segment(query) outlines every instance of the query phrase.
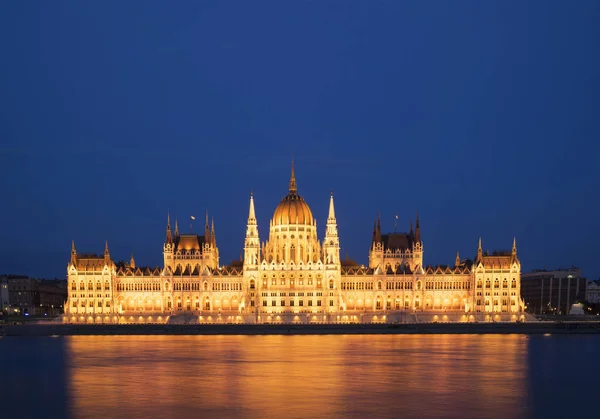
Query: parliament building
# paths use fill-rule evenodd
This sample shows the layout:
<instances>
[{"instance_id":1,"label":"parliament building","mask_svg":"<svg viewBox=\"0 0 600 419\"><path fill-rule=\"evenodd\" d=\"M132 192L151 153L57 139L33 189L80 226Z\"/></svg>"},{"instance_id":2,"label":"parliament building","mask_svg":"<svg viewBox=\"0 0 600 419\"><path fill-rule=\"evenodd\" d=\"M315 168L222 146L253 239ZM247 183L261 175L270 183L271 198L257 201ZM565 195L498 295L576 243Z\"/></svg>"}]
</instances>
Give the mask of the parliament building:
<instances>
[{"instance_id":1,"label":"parliament building","mask_svg":"<svg viewBox=\"0 0 600 419\"><path fill-rule=\"evenodd\" d=\"M524 304L520 296L521 271L515 241L510 252L483 253L480 238L475 260L461 260L457 253L455 266L424 266L423 261L424 250L418 217L408 233L382 234L380 220L375 221L367 266L340 257L340 248L333 193L329 199L329 208L323 240L319 240L316 222L306 201L299 195L292 163L289 191L276 208L270 221L268 240L261 243L254 205L254 197L250 196L243 260L224 266L220 264L214 222L209 226L207 215L204 235L180 233L176 220L173 230L168 216L163 250L164 260L163 267L152 268L137 266L133 258L127 263L112 261L107 243L103 255L78 253L73 242L68 268L68 298L62 322L73 323L349 323L477 322L523 321Z\"/></svg>"}]
</instances>

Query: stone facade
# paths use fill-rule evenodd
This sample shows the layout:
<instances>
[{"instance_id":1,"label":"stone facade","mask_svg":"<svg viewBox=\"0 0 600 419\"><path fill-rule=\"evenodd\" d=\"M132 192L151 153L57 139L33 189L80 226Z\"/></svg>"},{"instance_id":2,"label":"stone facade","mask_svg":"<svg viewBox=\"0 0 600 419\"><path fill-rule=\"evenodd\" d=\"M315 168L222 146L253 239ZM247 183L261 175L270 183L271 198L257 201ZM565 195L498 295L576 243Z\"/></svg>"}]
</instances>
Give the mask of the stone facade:
<instances>
[{"instance_id":1,"label":"stone facade","mask_svg":"<svg viewBox=\"0 0 600 419\"><path fill-rule=\"evenodd\" d=\"M522 321L523 303L520 297L520 266L515 241L510 252L483 253L480 240L475 261L462 261L457 253L455 266L427 267L423 265L423 246L418 215L413 232L412 223L409 233L382 234L379 218L375 221L368 266L340 259L340 248L333 194L329 197L329 209L323 241L318 238L316 222L308 205L298 193L293 164L288 193L277 207L270 222L268 239L261 244L252 194L250 199L243 260L226 266L220 265L214 223L210 227L207 214L204 235L180 234L176 220L174 233L168 216L165 243L163 249L164 263L162 268L137 267L133 258L128 264L112 262L107 243L103 255L78 254L73 243L68 269L69 298L64 322L101 322L298 323L452 321Z\"/></svg>"}]
</instances>

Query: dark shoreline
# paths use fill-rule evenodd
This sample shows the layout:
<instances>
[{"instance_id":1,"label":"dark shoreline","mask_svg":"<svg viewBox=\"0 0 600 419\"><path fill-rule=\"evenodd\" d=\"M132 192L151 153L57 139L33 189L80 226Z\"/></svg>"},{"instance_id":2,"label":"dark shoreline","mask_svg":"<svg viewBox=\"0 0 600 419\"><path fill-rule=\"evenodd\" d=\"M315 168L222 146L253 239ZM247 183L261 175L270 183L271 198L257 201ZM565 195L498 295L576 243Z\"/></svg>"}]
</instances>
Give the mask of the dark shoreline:
<instances>
[{"instance_id":1,"label":"dark shoreline","mask_svg":"<svg viewBox=\"0 0 600 419\"><path fill-rule=\"evenodd\" d=\"M333 334L337 335L348 334L526 334L530 335L543 334L600 334L600 322L537 322L535 323L434 323L412 324L312 324L300 325L272 324L250 325L228 324L193 325L144 324L130 325L117 325L34 324L0 325L0 336L60 336L83 335L300 335Z\"/></svg>"}]
</instances>

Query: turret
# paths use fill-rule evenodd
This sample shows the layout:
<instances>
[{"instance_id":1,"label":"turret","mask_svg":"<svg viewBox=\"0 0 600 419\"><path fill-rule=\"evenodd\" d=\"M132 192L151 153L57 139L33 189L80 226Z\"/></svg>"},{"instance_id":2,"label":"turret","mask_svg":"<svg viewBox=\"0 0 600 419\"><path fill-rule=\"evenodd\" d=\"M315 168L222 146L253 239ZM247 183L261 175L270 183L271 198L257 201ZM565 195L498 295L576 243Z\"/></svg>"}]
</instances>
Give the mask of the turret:
<instances>
[{"instance_id":1,"label":"turret","mask_svg":"<svg viewBox=\"0 0 600 419\"><path fill-rule=\"evenodd\" d=\"M174 234L176 238L177 237L180 235L179 233L177 217L176 216L175 223L175 230Z\"/></svg>"},{"instance_id":2,"label":"turret","mask_svg":"<svg viewBox=\"0 0 600 419\"><path fill-rule=\"evenodd\" d=\"M335 214L333 192L330 192L330 199L325 238L323 244L323 253L325 264L338 264L340 259L339 256L339 239Z\"/></svg>"},{"instance_id":3,"label":"turret","mask_svg":"<svg viewBox=\"0 0 600 419\"><path fill-rule=\"evenodd\" d=\"M294 168L294 162L292 158L291 173L289 184L289 192L292 193L297 193L297 187Z\"/></svg>"},{"instance_id":4,"label":"turret","mask_svg":"<svg viewBox=\"0 0 600 419\"><path fill-rule=\"evenodd\" d=\"M480 236L478 245L477 256L476 261L481 261L482 259L483 254L482 247L482 241Z\"/></svg>"},{"instance_id":5,"label":"turret","mask_svg":"<svg viewBox=\"0 0 600 419\"><path fill-rule=\"evenodd\" d=\"M71 257L70 262L72 265L76 265L76 260L77 256L75 247L74 243L74 239L72 242Z\"/></svg>"},{"instance_id":6,"label":"turret","mask_svg":"<svg viewBox=\"0 0 600 419\"><path fill-rule=\"evenodd\" d=\"M419 243L421 242L421 238L420 225L419 216L417 212L416 219L416 223L415 240L418 244Z\"/></svg>"},{"instance_id":7,"label":"turret","mask_svg":"<svg viewBox=\"0 0 600 419\"><path fill-rule=\"evenodd\" d=\"M168 211L168 216L166 232L166 243L172 243L172 237L170 221L170 214Z\"/></svg>"},{"instance_id":8,"label":"turret","mask_svg":"<svg viewBox=\"0 0 600 419\"><path fill-rule=\"evenodd\" d=\"M136 268L133 252L132 254L129 265L130 268L135 269L135 266Z\"/></svg>"},{"instance_id":9,"label":"turret","mask_svg":"<svg viewBox=\"0 0 600 419\"><path fill-rule=\"evenodd\" d=\"M106 241L105 245L104 256L105 263L107 263L107 265L110 261L110 255L108 246L108 242Z\"/></svg>"},{"instance_id":10,"label":"turret","mask_svg":"<svg viewBox=\"0 0 600 419\"><path fill-rule=\"evenodd\" d=\"M460 258L459 252L457 251L455 263L455 267L459 267L461 263Z\"/></svg>"},{"instance_id":11,"label":"turret","mask_svg":"<svg viewBox=\"0 0 600 419\"><path fill-rule=\"evenodd\" d=\"M378 213L375 238L375 243L382 243L381 232L380 213Z\"/></svg>"},{"instance_id":12,"label":"turret","mask_svg":"<svg viewBox=\"0 0 600 419\"><path fill-rule=\"evenodd\" d=\"M516 241L516 237L513 238L513 243L512 247L511 256L512 262L516 262L517 260L517 250Z\"/></svg>"},{"instance_id":13,"label":"turret","mask_svg":"<svg viewBox=\"0 0 600 419\"><path fill-rule=\"evenodd\" d=\"M214 247L216 247L216 238L214 221L214 217L212 217L211 224L211 245Z\"/></svg>"},{"instance_id":14,"label":"turret","mask_svg":"<svg viewBox=\"0 0 600 419\"><path fill-rule=\"evenodd\" d=\"M260 260L260 242L258 232L257 222L255 214L253 195L251 192L250 197L249 210L247 222L247 228L244 247L244 269L249 269L253 270L258 268L258 264Z\"/></svg>"},{"instance_id":15,"label":"turret","mask_svg":"<svg viewBox=\"0 0 600 419\"><path fill-rule=\"evenodd\" d=\"M205 220L205 242L208 243L212 243L211 237L210 236L209 221L209 217L208 210L206 211Z\"/></svg>"}]
</instances>

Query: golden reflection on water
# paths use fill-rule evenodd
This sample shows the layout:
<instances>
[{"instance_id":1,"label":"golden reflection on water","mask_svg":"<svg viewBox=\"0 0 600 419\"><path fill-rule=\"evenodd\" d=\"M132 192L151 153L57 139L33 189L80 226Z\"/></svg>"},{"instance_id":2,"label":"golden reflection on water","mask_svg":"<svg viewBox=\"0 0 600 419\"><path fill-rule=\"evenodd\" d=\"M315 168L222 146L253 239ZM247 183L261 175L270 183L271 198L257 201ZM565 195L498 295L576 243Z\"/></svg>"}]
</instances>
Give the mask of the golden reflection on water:
<instances>
[{"instance_id":1,"label":"golden reflection on water","mask_svg":"<svg viewBox=\"0 0 600 419\"><path fill-rule=\"evenodd\" d=\"M136 418L159 417L254 417L259 418L334 417L512 417L527 417L527 338L520 335L312 335L277 336L74 336L67 339L67 357L69 365L69 396L72 417L121 417Z\"/></svg>"}]
</instances>

